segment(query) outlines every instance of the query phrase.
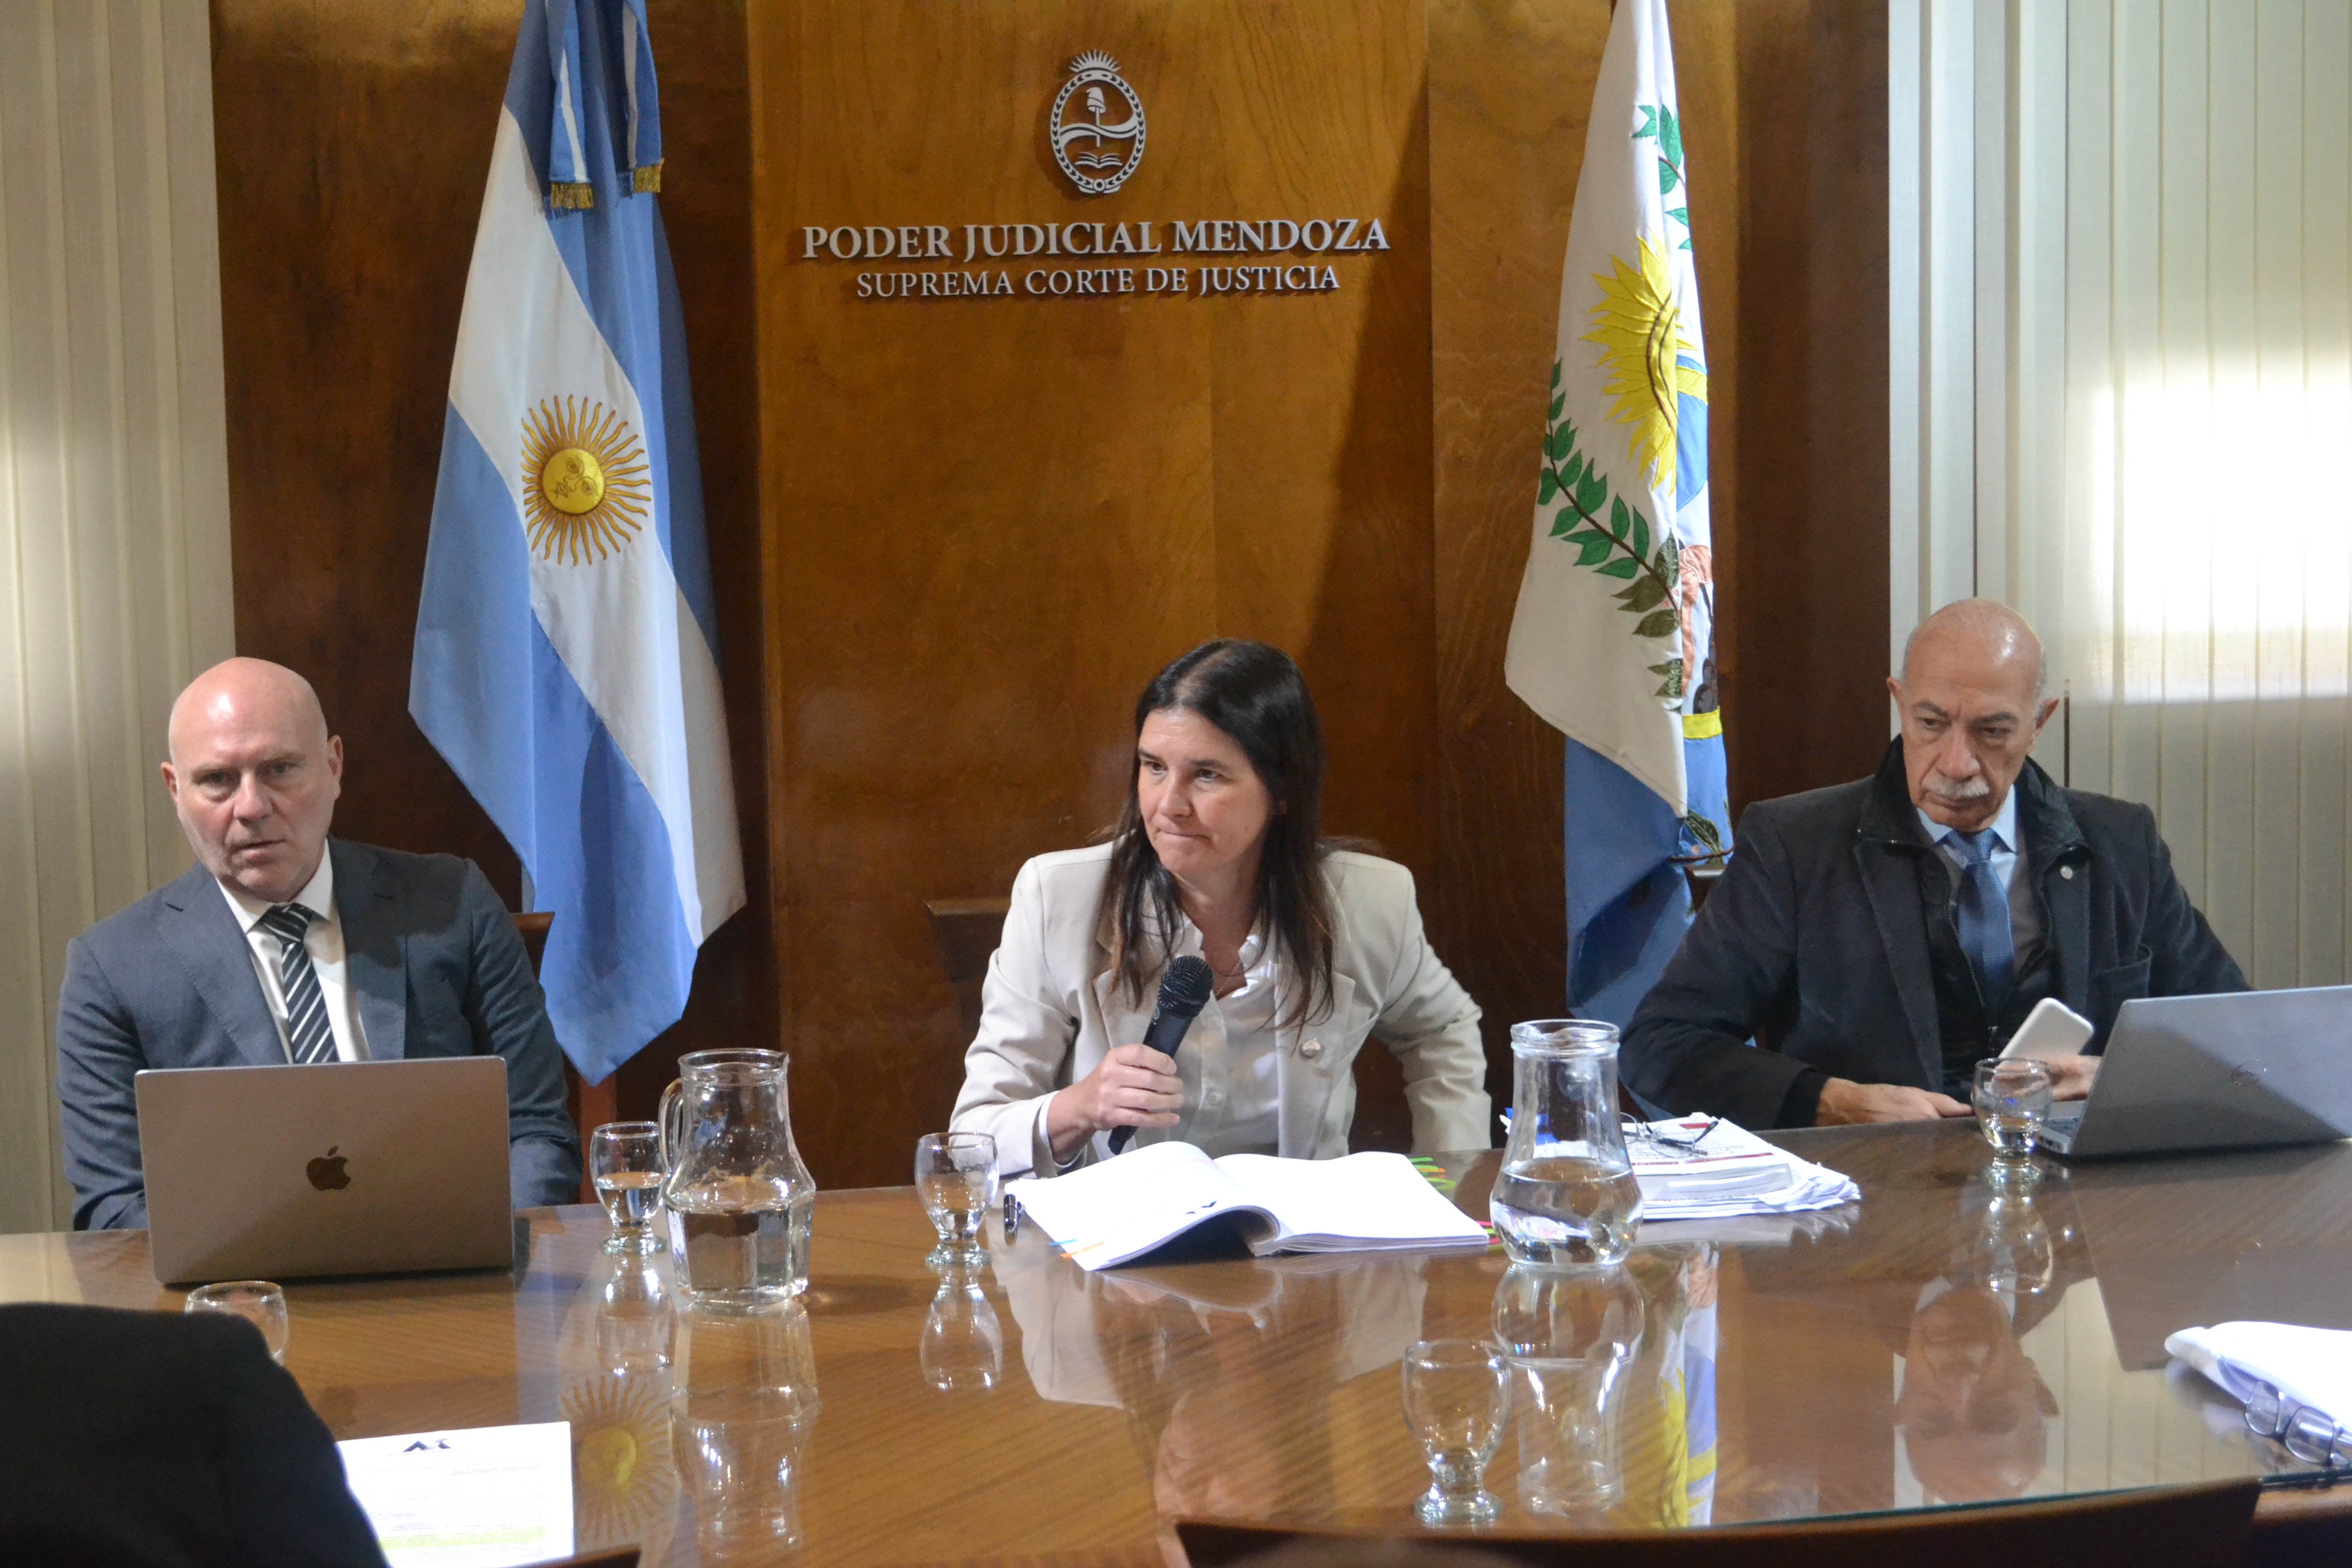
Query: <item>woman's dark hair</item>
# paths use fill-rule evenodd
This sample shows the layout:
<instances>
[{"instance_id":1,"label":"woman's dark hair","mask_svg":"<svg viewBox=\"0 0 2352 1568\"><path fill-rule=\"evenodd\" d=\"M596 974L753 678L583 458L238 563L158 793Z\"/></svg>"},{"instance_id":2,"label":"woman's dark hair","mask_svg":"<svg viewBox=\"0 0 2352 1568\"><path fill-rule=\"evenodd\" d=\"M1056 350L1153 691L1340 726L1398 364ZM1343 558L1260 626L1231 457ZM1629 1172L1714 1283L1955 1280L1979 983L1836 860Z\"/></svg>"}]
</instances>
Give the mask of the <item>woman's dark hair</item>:
<instances>
[{"instance_id":1,"label":"woman's dark hair","mask_svg":"<svg viewBox=\"0 0 2352 1568\"><path fill-rule=\"evenodd\" d=\"M1331 846L1319 833L1319 801L1325 755L1316 708L1297 666L1285 652L1259 642L1221 639L1202 645L1166 666L1144 689L1134 710L1137 737L1151 713L1175 710L1195 714L1234 740L1267 791L1274 807L1263 840L1255 904L1269 938L1303 983L1286 998L1280 1026L1296 1026L1328 1010L1332 992L1334 920L1321 864ZM1112 835L1113 849L1098 915L1120 991L1139 1008L1174 942L1181 911L1174 880L1160 862L1141 820L1131 762L1129 790Z\"/></svg>"}]
</instances>

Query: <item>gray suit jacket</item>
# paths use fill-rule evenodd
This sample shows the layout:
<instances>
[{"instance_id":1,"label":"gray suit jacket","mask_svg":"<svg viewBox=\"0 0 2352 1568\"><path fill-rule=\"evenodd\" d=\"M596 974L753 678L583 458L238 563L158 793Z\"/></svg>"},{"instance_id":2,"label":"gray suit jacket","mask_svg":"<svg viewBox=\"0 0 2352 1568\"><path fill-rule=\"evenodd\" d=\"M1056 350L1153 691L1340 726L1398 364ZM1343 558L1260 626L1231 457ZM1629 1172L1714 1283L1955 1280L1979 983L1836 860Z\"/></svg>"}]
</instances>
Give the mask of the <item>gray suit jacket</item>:
<instances>
[{"instance_id":1,"label":"gray suit jacket","mask_svg":"<svg viewBox=\"0 0 2352 1568\"><path fill-rule=\"evenodd\" d=\"M1729 868L1625 1031L1620 1057L1624 1083L1639 1097L1672 1114L1706 1110L1751 1128L1812 1125L1828 1079L1941 1089L1945 1060L1917 867L1935 853L1909 801L1898 740L1873 778L1754 805L1742 816ZM2090 1052L2102 1050L2123 1002L2131 998L2244 991L2246 981L2177 879L2147 807L2061 786L2030 760L2017 782L2020 828L2054 964L2054 994L2095 1026Z\"/></svg>"},{"instance_id":2,"label":"gray suit jacket","mask_svg":"<svg viewBox=\"0 0 2352 1568\"><path fill-rule=\"evenodd\" d=\"M330 839L348 971L372 1059L498 1054L508 1063L512 1198L518 1207L573 1202L582 1172L578 1136L566 1110L562 1064L541 991L509 914L474 864L450 856L419 856ZM58 1085L76 1229L142 1227L148 1223L132 1078L142 1068L284 1065L286 1055L238 923L210 873L201 866L89 929L70 943L58 1016Z\"/></svg>"}]
</instances>

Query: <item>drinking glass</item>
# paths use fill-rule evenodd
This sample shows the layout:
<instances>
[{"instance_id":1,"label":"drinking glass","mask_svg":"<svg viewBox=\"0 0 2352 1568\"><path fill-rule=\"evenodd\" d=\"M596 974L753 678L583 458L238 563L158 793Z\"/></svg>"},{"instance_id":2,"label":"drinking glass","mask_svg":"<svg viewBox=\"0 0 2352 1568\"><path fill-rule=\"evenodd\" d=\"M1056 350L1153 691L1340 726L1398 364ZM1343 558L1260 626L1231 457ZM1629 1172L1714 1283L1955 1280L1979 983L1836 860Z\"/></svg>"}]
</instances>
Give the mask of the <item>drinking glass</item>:
<instances>
[{"instance_id":1,"label":"drinking glass","mask_svg":"<svg viewBox=\"0 0 2352 1568\"><path fill-rule=\"evenodd\" d=\"M1003 1339L1000 1320L982 1287L977 1268L950 1265L941 1270L940 1285L930 1304L919 1342L919 1362L929 1385L942 1392L992 1388L1003 1373Z\"/></svg>"},{"instance_id":2,"label":"drinking glass","mask_svg":"<svg viewBox=\"0 0 2352 1568\"><path fill-rule=\"evenodd\" d=\"M936 1268L983 1262L986 1255L981 1241L983 1224L999 1199L996 1152L992 1136L976 1131L927 1134L919 1140L914 1164L915 1184L940 1243L926 1258Z\"/></svg>"},{"instance_id":3,"label":"drinking glass","mask_svg":"<svg viewBox=\"0 0 2352 1568\"><path fill-rule=\"evenodd\" d=\"M612 1228L603 1250L614 1254L651 1254L660 1247L651 1224L660 1206L660 1190L663 1180L658 1126L652 1121L625 1121L600 1125L591 1135L588 1154L589 1172Z\"/></svg>"},{"instance_id":4,"label":"drinking glass","mask_svg":"<svg viewBox=\"0 0 2352 1568\"><path fill-rule=\"evenodd\" d=\"M1416 1518L1429 1526L1490 1523L1497 1517L1497 1501L1484 1489L1484 1478L1509 1417L1511 1396L1508 1367L1501 1352L1492 1344L1465 1341L1426 1341L1414 1343L1405 1353L1402 1365L1403 1415L1409 1428L1423 1447L1433 1475L1433 1486L1415 1504Z\"/></svg>"},{"instance_id":5,"label":"drinking glass","mask_svg":"<svg viewBox=\"0 0 2352 1568\"><path fill-rule=\"evenodd\" d=\"M2032 1060L1989 1058L1977 1063L1971 1099L1983 1136L2004 1162L2026 1163L2037 1145L2053 1102L2052 1079L2047 1065Z\"/></svg>"},{"instance_id":6,"label":"drinking glass","mask_svg":"<svg viewBox=\"0 0 2352 1568\"><path fill-rule=\"evenodd\" d=\"M184 1312L213 1311L241 1317L257 1329L273 1361L282 1365L289 1335L288 1308L281 1286L266 1280L245 1280L208 1284L189 1291L184 1300Z\"/></svg>"}]
</instances>

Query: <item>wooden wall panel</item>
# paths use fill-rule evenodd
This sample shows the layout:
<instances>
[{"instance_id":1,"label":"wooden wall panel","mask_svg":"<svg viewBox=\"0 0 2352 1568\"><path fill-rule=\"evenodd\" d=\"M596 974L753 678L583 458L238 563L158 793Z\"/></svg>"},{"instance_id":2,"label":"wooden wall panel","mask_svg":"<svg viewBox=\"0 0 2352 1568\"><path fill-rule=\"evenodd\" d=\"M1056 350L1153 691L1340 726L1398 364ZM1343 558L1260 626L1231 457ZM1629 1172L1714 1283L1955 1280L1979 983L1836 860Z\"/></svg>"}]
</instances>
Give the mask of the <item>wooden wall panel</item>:
<instances>
[{"instance_id":1,"label":"wooden wall panel","mask_svg":"<svg viewBox=\"0 0 2352 1568\"><path fill-rule=\"evenodd\" d=\"M394 7L359 0L214 0L212 34L237 648L308 674L346 744L347 775L335 828L356 840L472 857L510 902L519 893L515 856L406 714L409 659L458 313L520 12L514 0L430 0ZM738 792L752 886L764 884L764 710L760 680L755 437L750 327L749 148L741 0L656 0L649 21L662 58L667 188L662 197L688 317ZM755 900L705 947L689 1016L623 1074L624 1110L647 1113L677 1049L769 1037L774 993L765 909Z\"/></svg>"},{"instance_id":2,"label":"wooden wall panel","mask_svg":"<svg viewBox=\"0 0 2352 1568\"><path fill-rule=\"evenodd\" d=\"M1001 892L1027 856L1083 842L1112 816L1126 783L1133 698L1160 663L1212 635L1261 636L1298 656L1325 716L1334 762L1327 823L1431 871L1433 836L1426 262L1420 9L1413 3L1004 5L963 8L817 0L752 12L773 777L772 827L785 1036L795 1055L797 1125L820 1180L899 1180L911 1137L943 1123L961 1079L961 1037L920 908L925 898ZM1323 216L1380 216L1393 249L1334 258L1339 290L1307 296L877 301L853 297L854 265L803 259L803 225L1154 220ZM1147 105L1147 154L1121 191L1089 202L1068 190L1042 152L1042 124L1070 56L1093 47L1113 55Z\"/></svg>"},{"instance_id":3,"label":"wooden wall panel","mask_svg":"<svg viewBox=\"0 0 2352 1568\"><path fill-rule=\"evenodd\" d=\"M1854 779L1874 770L1891 733L1882 677L1886 673L1889 474L1885 6L1877 0L1739 0L1736 66L1743 214L1738 267L1745 308L1740 322L1739 517L1724 572L1726 724L1735 804Z\"/></svg>"},{"instance_id":4,"label":"wooden wall panel","mask_svg":"<svg viewBox=\"0 0 2352 1568\"><path fill-rule=\"evenodd\" d=\"M945 1121L963 1043L919 907L926 897L1001 893L1028 854L1085 841L1117 806L1134 691L1164 659L1207 635L1261 635L1298 653L1322 703L1335 758L1328 819L1412 865L1438 948L1485 1005L1491 1029L1558 1008L1564 983L1558 740L1502 687L1502 647L1529 530L1545 359L1607 0L1001 4L658 2L670 230L688 316L738 783L755 901L706 949L688 1021L618 1076L622 1111L647 1111L680 1047L779 1038L794 1051L803 1138L822 1182L900 1181L906 1140ZM214 46L239 645L310 672L353 753L340 826L357 838L474 855L511 896L513 858L404 714L407 660L453 338L497 106L511 54L516 0L215 0ZM1884 15L1864 0L1675 0L1710 359L1723 672L1737 800L1854 777L1880 745L1885 552ZM796 261L796 224L1263 216L1305 209L1381 216L1394 249L1339 261L1341 291L1316 299L858 301L851 268ZM1095 47L1117 56L1151 114L1148 158L1118 195L1087 202L1053 174L1042 127L1066 55ZM1365 1113L1376 1142L1398 1131L1392 1079Z\"/></svg>"}]
</instances>

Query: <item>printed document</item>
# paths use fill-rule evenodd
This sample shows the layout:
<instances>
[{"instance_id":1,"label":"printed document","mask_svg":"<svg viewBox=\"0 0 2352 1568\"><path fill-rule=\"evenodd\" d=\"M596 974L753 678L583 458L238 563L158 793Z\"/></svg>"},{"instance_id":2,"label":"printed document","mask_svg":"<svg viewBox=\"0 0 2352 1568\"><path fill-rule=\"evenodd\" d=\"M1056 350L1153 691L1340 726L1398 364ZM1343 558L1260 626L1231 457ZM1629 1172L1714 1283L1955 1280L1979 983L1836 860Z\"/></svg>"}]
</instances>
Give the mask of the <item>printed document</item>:
<instances>
[{"instance_id":1,"label":"printed document","mask_svg":"<svg viewBox=\"0 0 2352 1568\"><path fill-rule=\"evenodd\" d=\"M574 1552L570 1423L555 1422L347 1440L338 1443L348 1484L367 1515L391 1568L504 1568L569 1556Z\"/></svg>"}]
</instances>

